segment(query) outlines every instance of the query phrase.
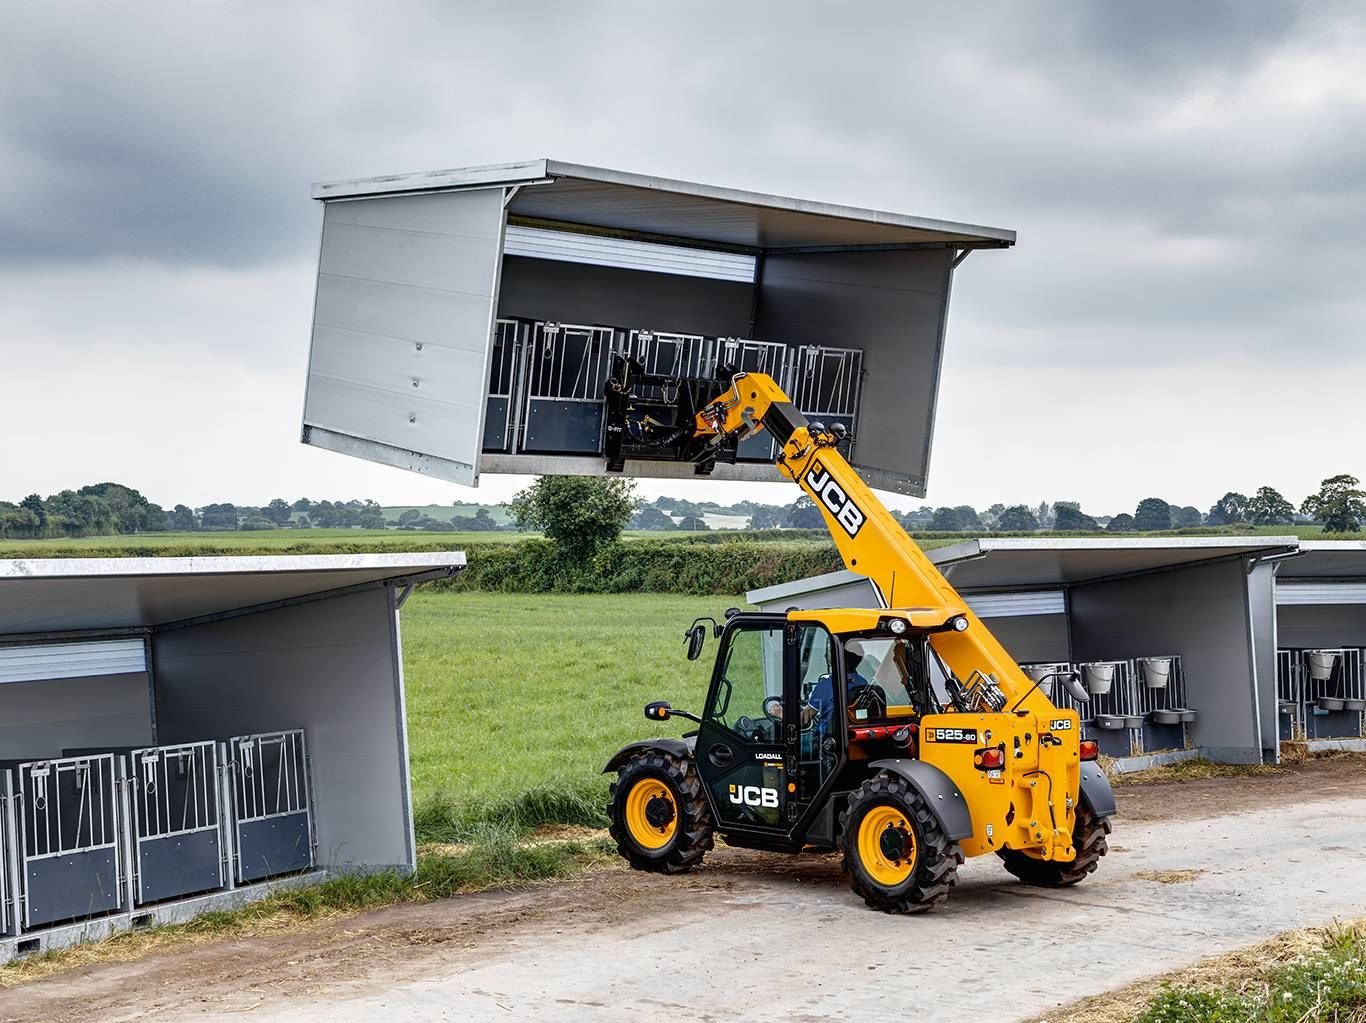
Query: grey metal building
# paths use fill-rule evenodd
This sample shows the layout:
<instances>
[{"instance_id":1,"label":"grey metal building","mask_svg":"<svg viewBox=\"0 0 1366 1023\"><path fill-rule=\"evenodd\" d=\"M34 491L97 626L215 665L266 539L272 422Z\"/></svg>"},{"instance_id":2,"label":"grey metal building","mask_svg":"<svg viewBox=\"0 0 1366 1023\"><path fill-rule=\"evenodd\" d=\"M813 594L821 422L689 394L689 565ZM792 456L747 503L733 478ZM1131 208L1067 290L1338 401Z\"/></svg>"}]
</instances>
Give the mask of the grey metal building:
<instances>
[{"instance_id":1,"label":"grey metal building","mask_svg":"<svg viewBox=\"0 0 1366 1023\"><path fill-rule=\"evenodd\" d=\"M1195 749L1220 762L1252 763L1278 759L1274 565L1299 550L1296 537L1115 538L984 538L934 550L928 554L1019 662L1027 666L1076 668L1092 692L1092 699L1078 708L1089 732L1108 754L1139 764L1152 762L1154 754L1192 755ZM767 608L871 605L874 593L861 577L845 571L750 593L750 601Z\"/></svg>"},{"instance_id":2,"label":"grey metal building","mask_svg":"<svg viewBox=\"0 0 1366 1023\"><path fill-rule=\"evenodd\" d=\"M547 160L324 183L312 189L324 210L302 438L305 443L471 485L481 472L602 474L606 385L614 355L635 357L649 372L708 376L719 367L770 373L809 417L847 426L852 434L852 458L873 486L920 496L925 490L951 283L955 269L974 249L1010 247L1014 231L717 187ZM716 466L716 478L774 480L769 438L759 437L742 444L736 464ZM632 476L690 475L689 463L628 460L625 471Z\"/></svg>"},{"instance_id":3,"label":"grey metal building","mask_svg":"<svg viewBox=\"0 0 1366 1023\"><path fill-rule=\"evenodd\" d=\"M153 922L172 921L258 896L272 885L316 878L328 870L415 866L398 609L414 585L458 572L465 564L461 553L312 556L0 560L0 960Z\"/></svg>"}]
</instances>

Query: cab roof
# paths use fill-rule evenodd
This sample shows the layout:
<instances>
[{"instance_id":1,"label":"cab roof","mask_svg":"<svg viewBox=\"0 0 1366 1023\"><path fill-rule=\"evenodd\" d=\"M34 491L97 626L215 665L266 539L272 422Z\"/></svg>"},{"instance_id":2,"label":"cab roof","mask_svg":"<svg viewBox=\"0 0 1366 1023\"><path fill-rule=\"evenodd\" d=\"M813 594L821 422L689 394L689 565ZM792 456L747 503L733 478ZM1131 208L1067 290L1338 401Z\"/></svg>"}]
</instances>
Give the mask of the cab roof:
<instances>
[{"instance_id":1,"label":"cab roof","mask_svg":"<svg viewBox=\"0 0 1366 1023\"><path fill-rule=\"evenodd\" d=\"M788 620L798 622L819 622L834 634L857 633L875 630L883 619L897 617L905 619L911 628L919 630L941 629L953 618L966 614L966 607L945 605L928 608L876 609L848 608L838 609L794 610L787 612Z\"/></svg>"}]
</instances>

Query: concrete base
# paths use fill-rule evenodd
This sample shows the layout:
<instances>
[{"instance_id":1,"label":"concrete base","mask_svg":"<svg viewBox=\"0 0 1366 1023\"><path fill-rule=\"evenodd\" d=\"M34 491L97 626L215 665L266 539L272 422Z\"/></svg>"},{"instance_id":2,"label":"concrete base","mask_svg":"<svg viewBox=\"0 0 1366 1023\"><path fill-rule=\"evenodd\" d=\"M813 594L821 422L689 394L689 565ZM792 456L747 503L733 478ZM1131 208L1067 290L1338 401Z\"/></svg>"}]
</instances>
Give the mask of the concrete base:
<instances>
[{"instance_id":1,"label":"concrete base","mask_svg":"<svg viewBox=\"0 0 1366 1023\"><path fill-rule=\"evenodd\" d=\"M1113 773L1123 774L1141 771L1199 758L1205 755L1200 749L1183 749L1125 757L1113 760L1109 766Z\"/></svg>"},{"instance_id":2,"label":"concrete base","mask_svg":"<svg viewBox=\"0 0 1366 1023\"><path fill-rule=\"evenodd\" d=\"M277 890L317 884L327 877L327 870L314 870L306 873L160 904L136 907L132 912L121 912L86 921L37 930L15 936L0 938L0 964L16 958L102 940L123 932L186 922L207 911L235 909L264 897Z\"/></svg>"},{"instance_id":3,"label":"concrete base","mask_svg":"<svg viewBox=\"0 0 1366 1023\"><path fill-rule=\"evenodd\" d=\"M1342 738L1334 739L1326 738L1307 740L1306 745L1310 753L1338 751L1359 752L1366 752L1366 738Z\"/></svg>"}]
</instances>

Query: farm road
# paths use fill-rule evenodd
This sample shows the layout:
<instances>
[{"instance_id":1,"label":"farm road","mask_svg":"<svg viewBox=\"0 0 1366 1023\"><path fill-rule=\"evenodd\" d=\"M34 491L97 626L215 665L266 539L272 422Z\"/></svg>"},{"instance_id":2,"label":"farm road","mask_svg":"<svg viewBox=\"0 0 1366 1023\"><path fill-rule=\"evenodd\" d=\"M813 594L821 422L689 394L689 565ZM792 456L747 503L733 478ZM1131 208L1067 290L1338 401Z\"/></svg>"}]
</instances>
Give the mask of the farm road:
<instances>
[{"instance_id":1,"label":"farm road","mask_svg":"<svg viewBox=\"0 0 1366 1023\"><path fill-rule=\"evenodd\" d=\"M1366 915L1366 792L1356 771L1317 791L1282 792L1258 779L1157 787L1120 798L1132 816L1119 822L1100 872L1074 890L1046 891L1019 886L990 857L968 862L947 905L926 917L898 918L871 912L848 892L835 858L787 858L720 849L698 873L674 880L624 871L603 872L581 882L388 910L289 935L199 946L127 964L113 964L0 992L0 1020L225 1020L282 1023L462 1020L636 1020L660 1014L699 1020L858 1020L910 1013L919 1020L957 1020L976 1012L1002 1021L1026 1017L1295 927Z\"/></svg>"}]
</instances>

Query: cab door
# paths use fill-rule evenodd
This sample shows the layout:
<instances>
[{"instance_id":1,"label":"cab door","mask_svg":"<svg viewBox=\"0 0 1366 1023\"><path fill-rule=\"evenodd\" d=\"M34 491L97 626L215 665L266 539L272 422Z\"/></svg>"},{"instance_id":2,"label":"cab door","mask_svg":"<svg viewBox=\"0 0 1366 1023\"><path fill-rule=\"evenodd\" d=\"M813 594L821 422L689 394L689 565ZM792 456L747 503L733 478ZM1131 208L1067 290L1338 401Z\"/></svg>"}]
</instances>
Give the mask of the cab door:
<instances>
[{"instance_id":1,"label":"cab door","mask_svg":"<svg viewBox=\"0 0 1366 1023\"><path fill-rule=\"evenodd\" d=\"M784 620L748 621L736 619L729 624L722 638L708 703L698 733L695 760L723 828L747 828L772 834L786 832L788 795L784 767L789 732L784 720L787 634L789 627Z\"/></svg>"}]
</instances>

